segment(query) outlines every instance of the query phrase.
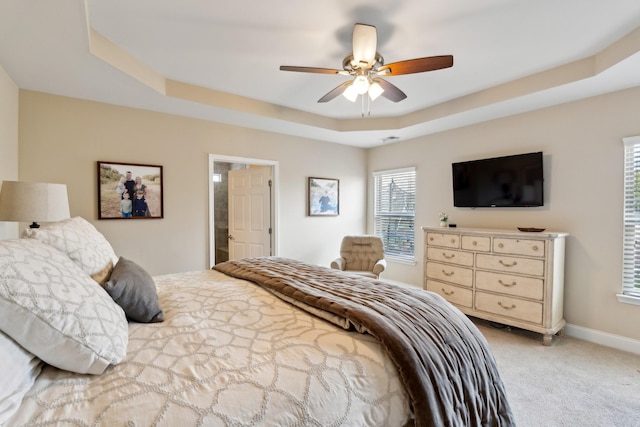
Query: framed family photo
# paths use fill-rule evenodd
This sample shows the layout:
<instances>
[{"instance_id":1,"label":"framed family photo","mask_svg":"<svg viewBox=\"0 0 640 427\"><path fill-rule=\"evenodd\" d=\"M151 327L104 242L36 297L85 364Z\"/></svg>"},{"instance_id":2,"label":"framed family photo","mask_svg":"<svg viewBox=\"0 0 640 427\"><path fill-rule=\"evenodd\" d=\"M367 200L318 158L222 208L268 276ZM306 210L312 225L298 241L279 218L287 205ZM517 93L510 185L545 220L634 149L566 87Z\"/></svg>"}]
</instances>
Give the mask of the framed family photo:
<instances>
[{"instance_id":1,"label":"framed family photo","mask_svg":"<svg viewBox=\"0 0 640 427\"><path fill-rule=\"evenodd\" d=\"M99 219L140 219L163 218L163 166L154 165L97 161L98 173L98 203Z\"/></svg>"},{"instance_id":2,"label":"framed family photo","mask_svg":"<svg viewBox=\"0 0 640 427\"><path fill-rule=\"evenodd\" d=\"M308 180L308 212L309 216L335 216L339 215L339 179L320 178L310 177Z\"/></svg>"}]
</instances>

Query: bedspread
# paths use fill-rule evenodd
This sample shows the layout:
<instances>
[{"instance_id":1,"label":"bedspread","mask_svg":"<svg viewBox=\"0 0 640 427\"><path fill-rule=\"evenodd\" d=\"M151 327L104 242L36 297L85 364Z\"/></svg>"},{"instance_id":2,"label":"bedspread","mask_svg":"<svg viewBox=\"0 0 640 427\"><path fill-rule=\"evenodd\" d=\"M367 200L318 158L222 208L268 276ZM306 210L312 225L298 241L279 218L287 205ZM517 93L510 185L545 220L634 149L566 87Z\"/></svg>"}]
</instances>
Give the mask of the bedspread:
<instances>
[{"instance_id":1,"label":"bedspread","mask_svg":"<svg viewBox=\"0 0 640 427\"><path fill-rule=\"evenodd\" d=\"M165 322L147 324L129 323L129 344L125 361L116 366L110 366L102 375L82 375L46 366L7 426L122 426L137 427L160 426L403 426L411 417L408 397L393 364L375 338L355 332L348 332L294 307L253 283L210 270L167 275L155 277L160 303L165 315Z\"/></svg>"},{"instance_id":2,"label":"bedspread","mask_svg":"<svg viewBox=\"0 0 640 427\"><path fill-rule=\"evenodd\" d=\"M437 294L421 290L401 287L374 280L348 275L323 267L313 266L289 259L267 257L229 261L213 267L229 275L253 281L268 289L300 302L312 311L322 310L338 318L336 324L368 333L378 338L397 367L412 402L416 426L512 426L514 422L501 378L486 340L467 317Z\"/></svg>"}]
</instances>

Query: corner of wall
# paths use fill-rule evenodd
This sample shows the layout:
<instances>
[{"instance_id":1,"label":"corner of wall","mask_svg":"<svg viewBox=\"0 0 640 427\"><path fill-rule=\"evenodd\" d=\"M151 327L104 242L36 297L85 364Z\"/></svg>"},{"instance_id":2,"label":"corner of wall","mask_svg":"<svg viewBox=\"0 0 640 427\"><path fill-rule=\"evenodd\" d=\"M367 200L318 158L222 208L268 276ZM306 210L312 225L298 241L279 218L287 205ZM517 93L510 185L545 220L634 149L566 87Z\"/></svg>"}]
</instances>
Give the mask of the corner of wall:
<instances>
[{"instance_id":1,"label":"corner of wall","mask_svg":"<svg viewBox=\"0 0 640 427\"><path fill-rule=\"evenodd\" d=\"M19 89L0 64L0 181L18 179L18 122L19 100ZM0 222L0 239L18 238L19 234L19 224L15 223Z\"/></svg>"}]
</instances>

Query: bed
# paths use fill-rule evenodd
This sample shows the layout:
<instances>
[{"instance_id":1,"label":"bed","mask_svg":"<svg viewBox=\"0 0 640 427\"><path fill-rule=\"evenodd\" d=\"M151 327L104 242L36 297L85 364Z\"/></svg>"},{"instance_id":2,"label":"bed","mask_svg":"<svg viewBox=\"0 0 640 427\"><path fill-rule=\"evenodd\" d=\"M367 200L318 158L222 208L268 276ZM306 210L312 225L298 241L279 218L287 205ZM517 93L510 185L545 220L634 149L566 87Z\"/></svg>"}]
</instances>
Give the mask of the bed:
<instances>
[{"instance_id":1,"label":"bed","mask_svg":"<svg viewBox=\"0 0 640 427\"><path fill-rule=\"evenodd\" d=\"M151 277L131 260L116 256L106 239L88 222L78 217L47 225L22 239L0 241L0 358L8 374L0 378L0 423L9 426L59 425L186 426L344 426L514 425L513 418L493 357L482 335L464 315L435 294L396 286L282 258L254 258L223 263L210 270Z\"/></svg>"}]
</instances>

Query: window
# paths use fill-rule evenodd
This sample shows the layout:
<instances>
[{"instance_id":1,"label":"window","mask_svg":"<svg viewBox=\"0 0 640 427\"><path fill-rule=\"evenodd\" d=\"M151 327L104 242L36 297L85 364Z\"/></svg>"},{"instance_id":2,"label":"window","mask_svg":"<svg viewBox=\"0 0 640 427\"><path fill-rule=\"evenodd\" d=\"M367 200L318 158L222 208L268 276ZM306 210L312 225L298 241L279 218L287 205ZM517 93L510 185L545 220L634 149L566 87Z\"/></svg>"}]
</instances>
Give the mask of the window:
<instances>
[{"instance_id":1,"label":"window","mask_svg":"<svg viewBox=\"0 0 640 427\"><path fill-rule=\"evenodd\" d=\"M640 302L640 136L636 137L624 138L624 209L623 256L623 288L619 300L627 302Z\"/></svg>"},{"instance_id":2,"label":"window","mask_svg":"<svg viewBox=\"0 0 640 427\"><path fill-rule=\"evenodd\" d=\"M414 262L415 218L415 200L416 188L415 183L416 177L415 168L400 169L376 172L374 176L375 193L374 210L375 234L382 238L385 248L385 256L390 259L410 262Z\"/></svg>"}]
</instances>

